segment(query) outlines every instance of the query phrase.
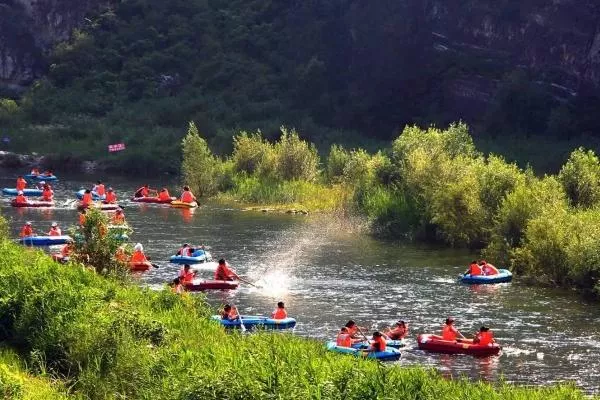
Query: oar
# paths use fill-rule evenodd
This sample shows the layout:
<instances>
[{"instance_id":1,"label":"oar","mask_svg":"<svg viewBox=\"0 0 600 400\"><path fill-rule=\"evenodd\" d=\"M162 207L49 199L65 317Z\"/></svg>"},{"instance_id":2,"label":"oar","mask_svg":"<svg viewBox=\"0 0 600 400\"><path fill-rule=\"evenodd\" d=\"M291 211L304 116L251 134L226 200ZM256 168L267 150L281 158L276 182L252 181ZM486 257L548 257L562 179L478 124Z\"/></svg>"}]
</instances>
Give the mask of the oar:
<instances>
[{"instance_id":1,"label":"oar","mask_svg":"<svg viewBox=\"0 0 600 400\"><path fill-rule=\"evenodd\" d=\"M156 268L160 268L160 265L155 263L151 263L152 267Z\"/></svg>"},{"instance_id":2,"label":"oar","mask_svg":"<svg viewBox=\"0 0 600 400\"><path fill-rule=\"evenodd\" d=\"M246 332L246 329L244 324L243 321L241 314L240 313L236 306L236 312L237 310L239 320L240 322L240 326L242 330L243 333Z\"/></svg>"},{"instance_id":3,"label":"oar","mask_svg":"<svg viewBox=\"0 0 600 400\"><path fill-rule=\"evenodd\" d=\"M356 325L357 327L358 332L364 337L365 341L367 341L368 344L369 339L367 337L362 331L358 325Z\"/></svg>"},{"instance_id":4,"label":"oar","mask_svg":"<svg viewBox=\"0 0 600 400\"><path fill-rule=\"evenodd\" d=\"M243 282L252 286L256 288L258 288L258 286L251 282L242 278L239 276L238 275L238 279Z\"/></svg>"}]
</instances>

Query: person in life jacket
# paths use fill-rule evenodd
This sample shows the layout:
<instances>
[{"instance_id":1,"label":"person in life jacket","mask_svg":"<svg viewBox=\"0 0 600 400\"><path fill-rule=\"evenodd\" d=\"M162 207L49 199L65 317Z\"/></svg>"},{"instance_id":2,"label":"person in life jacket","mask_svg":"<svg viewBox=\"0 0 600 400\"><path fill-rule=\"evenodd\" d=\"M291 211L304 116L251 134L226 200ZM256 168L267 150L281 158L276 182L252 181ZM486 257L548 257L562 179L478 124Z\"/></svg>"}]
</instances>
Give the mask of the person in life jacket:
<instances>
[{"instance_id":1,"label":"person in life jacket","mask_svg":"<svg viewBox=\"0 0 600 400\"><path fill-rule=\"evenodd\" d=\"M365 338L364 333L365 330L366 332L366 328L362 327L359 327L353 320L349 320L345 325L345 326L348 330L349 333L353 339L358 339L358 338L362 339Z\"/></svg>"},{"instance_id":2,"label":"person in life jacket","mask_svg":"<svg viewBox=\"0 0 600 400\"><path fill-rule=\"evenodd\" d=\"M34 175L35 176L39 175L39 169L37 168L32 168L31 172L30 170L30 175Z\"/></svg>"},{"instance_id":3,"label":"person in life jacket","mask_svg":"<svg viewBox=\"0 0 600 400\"><path fill-rule=\"evenodd\" d=\"M219 259L218 266L214 274L214 280L232 281L240 278L233 270L229 268L225 260L226 259Z\"/></svg>"},{"instance_id":4,"label":"person in life jacket","mask_svg":"<svg viewBox=\"0 0 600 400\"><path fill-rule=\"evenodd\" d=\"M477 261L476 262L475 260L470 263L469 268L465 273L465 274L469 274L472 276L476 276L481 275L484 273L483 272Z\"/></svg>"},{"instance_id":5,"label":"person in life jacket","mask_svg":"<svg viewBox=\"0 0 600 400\"><path fill-rule=\"evenodd\" d=\"M15 203L20 204L26 204L28 201L27 197L23 194L23 191L19 191L18 190L17 195L15 198Z\"/></svg>"},{"instance_id":6,"label":"person in life jacket","mask_svg":"<svg viewBox=\"0 0 600 400\"><path fill-rule=\"evenodd\" d=\"M61 236L62 234L61 230L56 222L53 222L50 229L48 233L49 236Z\"/></svg>"},{"instance_id":7,"label":"person in life jacket","mask_svg":"<svg viewBox=\"0 0 600 400\"><path fill-rule=\"evenodd\" d=\"M96 184L96 185L93 186L92 191L96 193L99 197L105 196L106 193L104 184L99 180L98 180Z\"/></svg>"},{"instance_id":8,"label":"person in life jacket","mask_svg":"<svg viewBox=\"0 0 600 400\"><path fill-rule=\"evenodd\" d=\"M125 218L125 216L122 209L118 208L112 217L112 221L111 222L116 225L123 225L126 223Z\"/></svg>"},{"instance_id":9,"label":"person in life jacket","mask_svg":"<svg viewBox=\"0 0 600 400\"><path fill-rule=\"evenodd\" d=\"M148 197L150 192L149 186L150 185L146 184L145 185L136 190L134 194L134 198L144 197Z\"/></svg>"},{"instance_id":10,"label":"person in life jacket","mask_svg":"<svg viewBox=\"0 0 600 400\"><path fill-rule=\"evenodd\" d=\"M27 184L26 180L22 177L24 176L18 176L17 180L16 181L16 190L18 191L22 191L26 188Z\"/></svg>"},{"instance_id":11,"label":"person in life jacket","mask_svg":"<svg viewBox=\"0 0 600 400\"><path fill-rule=\"evenodd\" d=\"M183 191L179 200L185 203L191 203L197 200L196 199L196 198L191 191L189 187L190 186L184 186Z\"/></svg>"},{"instance_id":12,"label":"person in life jacket","mask_svg":"<svg viewBox=\"0 0 600 400\"><path fill-rule=\"evenodd\" d=\"M384 333L385 336L392 340L400 340L406 337L408 333L408 325L402 320L401 320L396 323L396 326L392 328L388 328Z\"/></svg>"},{"instance_id":13,"label":"person in life jacket","mask_svg":"<svg viewBox=\"0 0 600 400\"><path fill-rule=\"evenodd\" d=\"M191 270L191 269L190 265L186 264L180 269L179 274L179 278L180 280L183 285L190 284L192 283L195 277L196 273L195 271Z\"/></svg>"},{"instance_id":14,"label":"person in life jacket","mask_svg":"<svg viewBox=\"0 0 600 400\"><path fill-rule=\"evenodd\" d=\"M232 306L228 304L226 304L220 314L222 319L225 320L231 320L229 321L235 320L239 318L239 314L236 306Z\"/></svg>"},{"instance_id":15,"label":"person in life jacket","mask_svg":"<svg viewBox=\"0 0 600 400\"><path fill-rule=\"evenodd\" d=\"M444 325L442 329L442 335L443 340L451 341L455 341L457 340L457 336L459 336L464 339L465 337L458 330L454 325L454 318L449 316L446 320Z\"/></svg>"},{"instance_id":16,"label":"person in life jacket","mask_svg":"<svg viewBox=\"0 0 600 400\"><path fill-rule=\"evenodd\" d=\"M42 191L42 200L45 201L49 201L47 202L53 201L53 195L54 193L50 186L47 184L45 184Z\"/></svg>"},{"instance_id":17,"label":"person in life jacket","mask_svg":"<svg viewBox=\"0 0 600 400\"><path fill-rule=\"evenodd\" d=\"M373 333L372 340L369 350L371 352L380 352L385 351L385 350L387 346L385 338L384 338L382 333L376 331Z\"/></svg>"},{"instance_id":18,"label":"person in life jacket","mask_svg":"<svg viewBox=\"0 0 600 400\"><path fill-rule=\"evenodd\" d=\"M276 319L283 319L287 318L287 311L286 311L284 302L278 302L277 305L277 309L271 313L271 318Z\"/></svg>"},{"instance_id":19,"label":"person in life jacket","mask_svg":"<svg viewBox=\"0 0 600 400\"><path fill-rule=\"evenodd\" d=\"M176 294L180 294L184 293L185 289L183 285L181 283L180 278L176 278L168 285L171 287L171 291Z\"/></svg>"},{"instance_id":20,"label":"person in life jacket","mask_svg":"<svg viewBox=\"0 0 600 400\"><path fill-rule=\"evenodd\" d=\"M168 201L172 200L167 188L162 188L160 192L158 194L158 199L161 201Z\"/></svg>"},{"instance_id":21,"label":"person in life jacket","mask_svg":"<svg viewBox=\"0 0 600 400\"><path fill-rule=\"evenodd\" d=\"M134 251L130 259L130 263L133 264L139 264L146 263L148 260L143 250L143 248L142 244L138 243L134 246Z\"/></svg>"},{"instance_id":22,"label":"person in life jacket","mask_svg":"<svg viewBox=\"0 0 600 400\"><path fill-rule=\"evenodd\" d=\"M495 343L495 340L493 336L493 333L488 327L482 326L479 331L475 336L473 343L486 346Z\"/></svg>"},{"instance_id":23,"label":"person in life jacket","mask_svg":"<svg viewBox=\"0 0 600 400\"><path fill-rule=\"evenodd\" d=\"M74 246L72 242L68 242L68 243L61 247L61 255L63 259L67 258L71 255L74 248Z\"/></svg>"},{"instance_id":24,"label":"person in life jacket","mask_svg":"<svg viewBox=\"0 0 600 400\"><path fill-rule=\"evenodd\" d=\"M176 255L186 257L191 257L195 250L194 248L190 247L191 246L187 243L184 243L181 248L177 251Z\"/></svg>"},{"instance_id":25,"label":"person in life jacket","mask_svg":"<svg viewBox=\"0 0 600 400\"><path fill-rule=\"evenodd\" d=\"M128 259L128 256L125 250L124 246L119 246L116 251L114 256L116 260L123 263L127 263Z\"/></svg>"},{"instance_id":26,"label":"person in life jacket","mask_svg":"<svg viewBox=\"0 0 600 400\"><path fill-rule=\"evenodd\" d=\"M485 260L481 260L479 264L480 264L482 271L484 275L495 275L500 274L498 270L495 266L491 264L486 262Z\"/></svg>"},{"instance_id":27,"label":"person in life jacket","mask_svg":"<svg viewBox=\"0 0 600 400\"><path fill-rule=\"evenodd\" d=\"M342 327L336 338L336 345L342 347L348 347L348 348L352 347L353 341L353 340L346 327Z\"/></svg>"},{"instance_id":28,"label":"person in life jacket","mask_svg":"<svg viewBox=\"0 0 600 400\"><path fill-rule=\"evenodd\" d=\"M34 234L31 221L27 221L25 225L22 228L20 233L20 237L22 238L26 237L30 237L34 235Z\"/></svg>"},{"instance_id":29,"label":"person in life jacket","mask_svg":"<svg viewBox=\"0 0 600 400\"><path fill-rule=\"evenodd\" d=\"M93 197L91 191L92 190L86 189L84 193L81 201L81 205L85 207L86 207L90 206L93 202Z\"/></svg>"},{"instance_id":30,"label":"person in life jacket","mask_svg":"<svg viewBox=\"0 0 600 400\"><path fill-rule=\"evenodd\" d=\"M109 187L106 192L104 203L107 204L116 204L117 202L117 197L115 193L111 187Z\"/></svg>"},{"instance_id":31,"label":"person in life jacket","mask_svg":"<svg viewBox=\"0 0 600 400\"><path fill-rule=\"evenodd\" d=\"M86 220L86 209L83 209L79 211L78 218L78 222L80 226L83 226L85 224Z\"/></svg>"},{"instance_id":32,"label":"person in life jacket","mask_svg":"<svg viewBox=\"0 0 600 400\"><path fill-rule=\"evenodd\" d=\"M36 186L37 189L42 190L45 188L46 184L46 182L44 181L40 181Z\"/></svg>"}]
</instances>

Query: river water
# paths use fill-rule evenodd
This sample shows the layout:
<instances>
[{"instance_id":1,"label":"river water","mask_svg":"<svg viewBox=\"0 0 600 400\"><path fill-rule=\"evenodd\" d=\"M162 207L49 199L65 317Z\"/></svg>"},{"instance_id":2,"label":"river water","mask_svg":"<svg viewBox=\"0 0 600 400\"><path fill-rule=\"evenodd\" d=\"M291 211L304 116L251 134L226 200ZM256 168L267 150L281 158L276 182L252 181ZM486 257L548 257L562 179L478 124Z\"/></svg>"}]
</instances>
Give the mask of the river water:
<instances>
[{"instance_id":1,"label":"river water","mask_svg":"<svg viewBox=\"0 0 600 400\"><path fill-rule=\"evenodd\" d=\"M573 294L556 290L528 287L517 282L486 286L470 286L457 283L456 278L474 256L463 250L438 249L408 244L379 241L361 233L349 222L322 215L296 215L249 212L218 204L206 204L193 212L154 205L143 205L123 200L127 220L134 229L132 241L142 243L148 255L163 267L141 275L139 283L160 289L177 274L178 267L167 263L168 258L185 242L207 245L215 258L225 257L236 271L259 283L259 289L246 285L235 291L206 293L207 301L216 307L224 303L235 303L243 313L266 314L273 310L277 301L285 301L289 314L298 319L297 334L323 340L334 337L340 327L350 318L373 330L391 326L397 319L404 319L410 325L410 341L398 364L431 366L450 376L462 376L490 381L503 380L526 385L544 385L556 382L572 381L589 393L600 393L600 307L596 304L587 304ZM501 356L481 359L461 355L451 356L425 353L416 349L417 333L439 332L444 319L450 315L456 318L456 326L465 334L475 332L482 323L491 327L503 349ZM39 231L47 231L52 220L64 227L76 223L76 210L63 206L53 210L11 208L5 196L1 204L3 214L9 218L14 237L25 221L30 220ZM72 180L56 184L58 204L74 198L74 191L92 182ZM120 199L124 199L133 192L134 185L125 181L113 181ZM13 187L13 174L3 174L0 185ZM211 278L211 271L199 271L202 277Z\"/></svg>"}]
</instances>

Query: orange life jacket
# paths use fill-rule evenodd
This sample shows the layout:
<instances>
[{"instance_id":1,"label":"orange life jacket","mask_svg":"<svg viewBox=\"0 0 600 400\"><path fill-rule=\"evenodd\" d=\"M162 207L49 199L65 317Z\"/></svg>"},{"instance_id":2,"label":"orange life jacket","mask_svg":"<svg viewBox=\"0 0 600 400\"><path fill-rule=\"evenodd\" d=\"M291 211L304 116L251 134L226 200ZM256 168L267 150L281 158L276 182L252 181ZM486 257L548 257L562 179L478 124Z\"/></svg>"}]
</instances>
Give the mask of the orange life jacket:
<instances>
[{"instance_id":1,"label":"orange life jacket","mask_svg":"<svg viewBox=\"0 0 600 400\"><path fill-rule=\"evenodd\" d=\"M287 318L287 311L284 309L286 308L277 308L272 314L272 318L275 319L283 319Z\"/></svg>"},{"instance_id":2,"label":"orange life jacket","mask_svg":"<svg viewBox=\"0 0 600 400\"><path fill-rule=\"evenodd\" d=\"M337 337L336 340L336 344L337 346L346 347L352 347L352 339L350 334L346 333L342 333L340 332Z\"/></svg>"},{"instance_id":3,"label":"orange life jacket","mask_svg":"<svg viewBox=\"0 0 600 400\"><path fill-rule=\"evenodd\" d=\"M62 233L59 227L51 227L49 232L48 233L49 236L61 236Z\"/></svg>"},{"instance_id":4,"label":"orange life jacket","mask_svg":"<svg viewBox=\"0 0 600 400\"><path fill-rule=\"evenodd\" d=\"M83 226L85 223L86 219L86 215L82 213L80 213L78 219L79 217L79 224Z\"/></svg>"},{"instance_id":5,"label":"orange life jacket","mask_svg":"<svg viewBox=\"0 0 600 400\"><path fill-rule=\"evenodd\" d=\"M217 269L215 270L214 277L215 280L222 280L229 281L234 280L235 276L235 274L225 265L218 265Z\"/></svg>"},{"instance_id":6,"label":"orange life jacket","mask_svg":"<svg viewBox=\"0 0 600 400\"><path fill-rule=\"evenodd\" d=\"M107 192L106 195L105 202L109 204L113 204L117 202L117 198L114 192Z\"/></svg>"},{"instance_id":7,"label":"orange life jacket","mask_svg":"<svg viewBox=\"0 0 600 400\"><path fill-rule=\"evenodd\" d=\"M181 196L181 201L187 203L191 203L196 200L195 199L195 198L191 191L184 191Z\"/></svg>"},{"instance_id":8,"label":"orange life jacket","mask_svg":"<svg viewBox=\"0 0 600 400\"><path fill-rule=\"evenodd\" d=\"M44 189L42 193L42 199L45 201L52 201L53 199L53 192L51 189L47 188L48 189Z\"/></svg>"},{"instance_id":9,"label":"orange life jacket","mask_svg":"<svg viewBox=\"0 0 600 400\"><path fill-rule=\"evenodd\" d=\"M455 341L457 338L457 329L452 325L445 324L443 327L442 332L442 338L445 340L451 341Z\"/></svg>"},{"instance_id":10,"label":"orange life jacket","mask_svg":"<svg viewBox=\"0 0 600 400\"><path fill-rule=\"evenodd\" d=\"M16 182L16 188L18 191L21 190L26 189L24 188L28 185L27 184L26 180L22 178L18 178Z\"/></svg>"},{"instance_id":11,"label":"orange life jacket","mask_svg":"<svg viewBox=\"0 0 600 400\"><path fill-rule=\"evenodd\" d=\"M28 202L28 198L23 195L17 195L15 199L15 202L19 204L24 204Z\"/></svg>"},{"instance_id":12,"label":"orange life jacket","mask_svg":"<svg viewBox=\"0 0 600 400\"><path fill-rule=\"evenodd\" d=\"M471 263L469 267L469 274L472 276L482 275L482 270L480 266L478 264L474 263Z\"/></svg>"},{"instance_id":13,"label":"orange life jacket","mask_svg":"<svg viewBox=\"0 0 600 400\"><path fill-rule=\"evenodd\" d=\"M93 198L91 193L84 193L84 194L81 201L82 205L87 206L88 206L93 203Z\"/></svg>"},{"instance_id":14,"label":"orange life jacket","mask_svg":"<svg viewBox=\"0 0 600 400\"><path fill-rule=\"evenodd\" d=\"M147 259L143 251L135 251L132 255L130 261L131 263L138 264L142 263L147 262Z\"/></svg>"},{"instance_id":15,"label":"orange life jacket","mask_svg":"<svg viewBox=\"0 0 600 400\"><path fill-rule=\"evenodd\" d=\"M387 345L385 339L382 337L378 337L372 340L374 341L371 343L370 350L376 352L385 351Z\"/></svg>"},{"instance_id":16,"label":"orange life jacket","mask_svg":"<svg viewBox=\"0 0 600 400\"><path fill-rule=\"evenodd\" d=\"M491 264L487 263L483 266L483 273L486 275L495 275L499 274L499 272L497 268Z\"/></svg>"},{"instance_id":17,"label":"orange life jacket","mask_svg":"<svg viewBox=\"0 0 600 400\"><path fill-rule=\"evenodd\" d=\"M490 330L486 332L480 332L477 334L478 344L488 346L486 345L490 344L494 343L493 334Z\"/></svg>"},{"instance_id":18,"label":"orange life jacket","mask_svg":"<svg viewBox=\"0 0 600 400\"><path fill-rule=\"evenodd\" d=\"M185 257L189 257L192 256L192 248L188 247L183 247L178 250L178 254Z\"/></svg>"},{"instance_id":19,"label":"orange life jacket","mask_svg":"<svg viewBox=\"0 0 600 400\"><path fill-rule=\"evenodd\" d=\"M125 217L123 213L115 213L112 218L112 221L113 223L118 225L126 223L125 222Z\"/></svg>"},{"instance_id":20,"label":"orange life jacket","mask_svg":"<svg viewBox=\"0 0 600 400\"><path fill-rule=\"evenodd\" d=\"M94 188L94 189L98 196L104 196L106 192L105 193L105 188L104 184L97 184Z\"/></svg>"},{"instance_id":21,"label":"orange life jacket","mask_svg":"<svg viewBox=\"0 0 600 400\"><path fill-rule=\"evenodd\" d=\"M170 200L171 198L169 193L166 189L165 191L161 191L158 196L159 200Z\"/></svg>"},{"instance_id":22,"label":"orange life jacket","mask_svg":"<svg viewBox=\"0 0 600 400\"><path fill-rule=\"evenodd\" d=\"M20 237L28 237L33 236L33 230L31 226L29 225L24 225L20 233Z\"/></svg>"},{"instance_id":23,"label":"orange life jacket","mask_svg":"<svg viewBox=\"0 0 600 400\"><path fill-rule=\"evenodd\" d=\"M67 257L71 254L72 250L72 245L70 244L65 244L61 249L61 254L63 257Z\"/></svg>"},{"instance_id":24,"label":"orange life jacket","mask_svg":"<svg viewBox=\"0 0 600 400\"><path fill-rule=\"evenodd\" d=\"M186 272L186 271L182 269L179 274L180 280L183 284L187 284L192 283L192 282L194 278L194 274L191 270Z\"/></svg>"}]
</instances>

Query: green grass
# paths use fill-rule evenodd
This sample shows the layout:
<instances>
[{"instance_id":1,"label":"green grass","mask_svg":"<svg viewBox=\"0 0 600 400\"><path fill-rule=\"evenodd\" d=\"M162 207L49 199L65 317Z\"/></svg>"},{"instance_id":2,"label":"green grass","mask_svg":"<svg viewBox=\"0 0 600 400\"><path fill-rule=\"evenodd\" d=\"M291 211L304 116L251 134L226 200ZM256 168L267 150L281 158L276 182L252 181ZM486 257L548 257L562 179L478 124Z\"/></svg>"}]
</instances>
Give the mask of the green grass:
<instances>
[{"instance_id":1,"label":"green grass","mask_svg":"<svg viewBox=\"0 0 600 400\"><path fill-rule=\"evenodd\" d=\"M252 335L228 334L218 325L207 318L210 312L200 296L177 296L168 291L158 292L140 288L131 284L103 278L77 265L58 265L41 253L30 251L2 241L0 248L0 337L26 361L33 371L49 373L70 387L73 394L92 399L126 398L165 399L514 399L583 399L584 395L572 386L554 386L547 388L524 388L501 384L497 386L460 380L447 380L435 372L419 368L385 367L376 362L326 352L321 343L288 334L261 333Z\"/></svg>"}]
</instances>

